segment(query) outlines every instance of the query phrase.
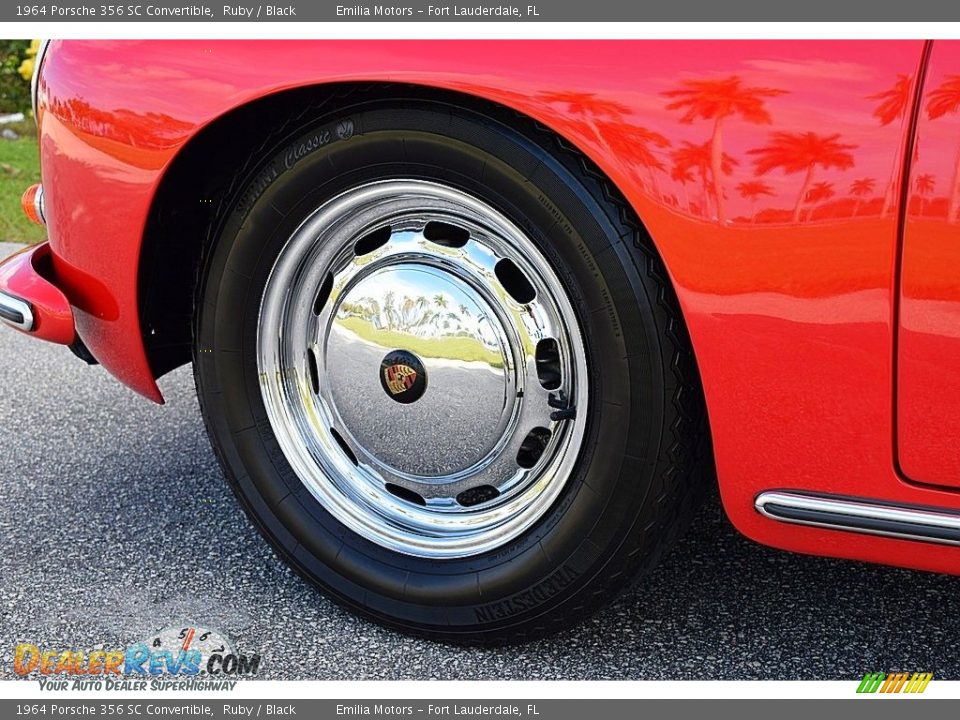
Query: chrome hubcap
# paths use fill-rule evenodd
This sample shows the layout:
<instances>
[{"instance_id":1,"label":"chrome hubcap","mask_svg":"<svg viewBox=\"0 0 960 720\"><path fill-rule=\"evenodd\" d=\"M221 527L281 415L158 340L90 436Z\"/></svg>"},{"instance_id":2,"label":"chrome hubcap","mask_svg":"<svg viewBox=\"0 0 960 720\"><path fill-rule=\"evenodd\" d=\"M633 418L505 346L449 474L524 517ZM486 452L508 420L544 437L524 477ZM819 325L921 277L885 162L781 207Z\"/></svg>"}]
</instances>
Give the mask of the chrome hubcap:
<instances>
[{"instance_id":1,"label":"chrome hubcap","mask_svg":"<svg viewBox=\"0 0 960 720\"><path fill-rule=\"evenodd\" d=\"M272 269L261 304L257 352L262 393L270 423L288 462L314 497L349 529L391 550L428 558L463 557L490 551L512 540L542 517L569 478L582 442L587 402L585 355L581 333L569 299L543 255L523 232L493 208L458 190L425 181L396 180L372 183L352 189L323 205L291 236Z\"/></svg>"}]
</instances>

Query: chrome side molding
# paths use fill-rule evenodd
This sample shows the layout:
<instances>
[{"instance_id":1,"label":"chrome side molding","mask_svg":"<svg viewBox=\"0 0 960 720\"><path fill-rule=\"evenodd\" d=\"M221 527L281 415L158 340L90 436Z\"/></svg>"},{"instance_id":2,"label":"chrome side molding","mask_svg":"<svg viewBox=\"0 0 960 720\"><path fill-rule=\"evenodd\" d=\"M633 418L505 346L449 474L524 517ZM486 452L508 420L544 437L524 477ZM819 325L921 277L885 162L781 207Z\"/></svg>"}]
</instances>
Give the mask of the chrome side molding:
<instances>
[{"instance_id":1,"label":"chrome side molding","mask_svg":"<svg viewBox=\"0 0 960 720\"><path fill-rule=\"evenodd\" d=\"M26 332L32 331L34 326L34 318L31 305L25 301L0 291L0 319L13 326Z\"/></svg>"},{"instance_id":2,"label":"chrome side molding","mask_svg":"<svg viewBox=\"0 0 960 720\"><path fill-rule=\"evenodd\" d=\"M786 491L765 491L755 498L755 509L766 517L783 522L904 539L951 545L960 545L960 513L949 510L875 503L871 501Z\"/></svg>"}]
</instances>

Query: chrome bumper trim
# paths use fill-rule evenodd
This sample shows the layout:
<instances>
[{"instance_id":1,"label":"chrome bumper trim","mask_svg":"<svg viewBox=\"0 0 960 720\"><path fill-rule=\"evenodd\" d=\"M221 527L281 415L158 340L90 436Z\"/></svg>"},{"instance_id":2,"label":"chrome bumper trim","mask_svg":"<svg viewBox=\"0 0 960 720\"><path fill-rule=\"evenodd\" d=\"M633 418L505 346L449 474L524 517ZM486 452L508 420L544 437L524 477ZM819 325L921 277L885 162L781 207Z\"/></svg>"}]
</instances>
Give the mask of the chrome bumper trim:
<instances>
[{"instance_id":1,"label":"chrome bumper trim","mask_svg":"<svg viewBox=\"0 0 960 720\"><path fill-rule=\"evenodd\" d=\"M45 196L43 186L41 183L34 198L34 208L41 225L46 225L45 206Z\"/></svg>"},{"instance_id":2,"label":"chrome bumper trim","mask_svg":"<svg viewBox=\"0 0 960 720\"><path fill-rule=\"evenodd\" d=\"M785 491L766 491L755 498L755 509L766 517L783 522L896 538L951 545L960 545L960 514L946 509L942 510L905 506L884 505L864 500L845 499L827 496L818 496Z\"/></svg>"},{"instance_id":3,"label":"chrome bumper trim","mask_svg":"<svg viewBox=\"0 0 960 720\"><path fill-rule=\"evenodd\" d=\"M0 319L10 325L26 332L32 331L34 327L34 318L31 305L27 302L23 300L0 291Z\"/></svg>"}]
</instances>

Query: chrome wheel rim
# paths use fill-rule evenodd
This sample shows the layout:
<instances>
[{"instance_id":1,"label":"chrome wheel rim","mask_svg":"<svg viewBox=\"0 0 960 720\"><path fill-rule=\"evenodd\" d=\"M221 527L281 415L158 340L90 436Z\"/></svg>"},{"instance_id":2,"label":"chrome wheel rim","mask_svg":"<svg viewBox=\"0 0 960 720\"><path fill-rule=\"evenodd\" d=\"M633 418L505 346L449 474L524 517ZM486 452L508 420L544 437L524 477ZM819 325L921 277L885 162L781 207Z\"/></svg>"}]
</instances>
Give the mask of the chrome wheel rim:
<instances>
[{"instance_id":1,"label":"chrome wheel rim","mask_svg":"<svg viewBox=\"0 0 960 720\"><path fill-rule=\"evenodd\" d=\"M260 307L257 348L260 385L268 418L283 453L304 486L339 521L363 537L390 550L427 558L467 557L499 548L519 536L545 514L570 477L582 445L588 398L584 344L572 303L545 257L524 232L491 206L457 189L425 181L393 180L361 185L323 204L291 235L271 270Z\"/></svg>"}]
</instances>

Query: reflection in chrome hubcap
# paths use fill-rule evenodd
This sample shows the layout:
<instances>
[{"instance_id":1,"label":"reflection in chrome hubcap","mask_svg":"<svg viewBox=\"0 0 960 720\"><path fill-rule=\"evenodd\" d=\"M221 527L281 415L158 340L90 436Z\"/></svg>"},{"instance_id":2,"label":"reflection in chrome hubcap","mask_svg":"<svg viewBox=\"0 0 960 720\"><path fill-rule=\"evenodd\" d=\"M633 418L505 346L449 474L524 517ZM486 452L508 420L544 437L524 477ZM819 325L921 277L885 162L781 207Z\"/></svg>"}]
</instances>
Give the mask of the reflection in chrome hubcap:
<instances>
[{"instance_id":1,"label":"reflection in chrome hubcap","mask_svg":"<svg viewBox=\"0 0 960 720\"><path fill-rule=\"evenodd\" d=\"M307 219L287 242L269 277L261 306L257 350L262 392L269 420L283 452L302 482L326 509L355 532L391 550L424 557L464 557L495 549L529 528L548 509L570 475L583 438L587 399L585 356L581 335L570 301L544 257L526 235L493 208L457 190L428 182L399 180L366 184L332 199Z\"/></svg>"}]
</instances>

